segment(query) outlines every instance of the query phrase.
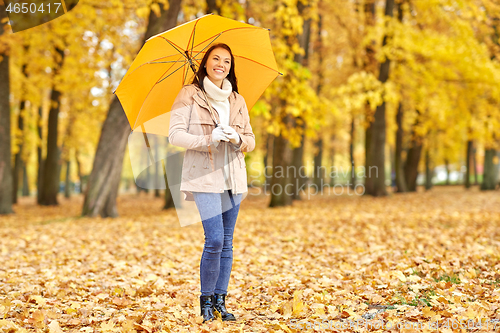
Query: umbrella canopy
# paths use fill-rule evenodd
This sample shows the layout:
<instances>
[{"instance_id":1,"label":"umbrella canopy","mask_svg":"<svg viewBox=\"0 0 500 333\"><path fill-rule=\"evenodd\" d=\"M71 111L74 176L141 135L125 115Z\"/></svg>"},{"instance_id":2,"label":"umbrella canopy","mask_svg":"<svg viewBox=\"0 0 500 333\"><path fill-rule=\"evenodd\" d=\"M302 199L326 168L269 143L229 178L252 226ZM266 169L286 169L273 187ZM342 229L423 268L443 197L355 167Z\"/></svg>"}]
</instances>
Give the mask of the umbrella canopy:
<instances>
[{"instance_id":1,"label":"umbrella canopy","mask_svg":"<svg viewBox=\"0 0 500 333\"><path fill-rule=\"evenodd\" d=\"M216 43L226 43L231 48L234 58L235 71L238 82L239 93L245 98L248 109L252 107L267 87L279 74L270 41L269 30L215 15L209 14L152 37L147 40L119 85L115 91L121 103L133 131L139 131L168 136L168 128L161 124L154 125L150 120L158 117L162 118L169 112L176 97L183 85L191 83L195 72L199 66L206 51L212 45ZM148 121L148 126L143 126Z\"/></svg>"}]
</instances>

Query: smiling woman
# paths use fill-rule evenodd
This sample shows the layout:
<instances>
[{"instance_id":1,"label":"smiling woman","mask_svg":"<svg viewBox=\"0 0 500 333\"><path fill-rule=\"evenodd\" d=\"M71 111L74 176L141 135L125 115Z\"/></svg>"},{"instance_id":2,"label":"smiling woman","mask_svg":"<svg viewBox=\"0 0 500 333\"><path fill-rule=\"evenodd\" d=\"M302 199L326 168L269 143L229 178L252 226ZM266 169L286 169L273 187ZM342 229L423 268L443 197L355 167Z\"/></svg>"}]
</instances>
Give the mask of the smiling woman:
<instances>
[{"instance_id":1,"label":"smiling woman","mask_svg":"<svg viewBox=\"0 0 500 333\"><path fill-rule=\"evenodd\" d=\"M223 320L236 320L235 316L226 310L225 301L233 261L232 239L243 193L248 191L246 166L242 152L252 151L255 146L255 137L252 130L245 100L238 92L233 53L227 44L215 44L207 50L196 73L192 84L184 86L173 103L170 121L169 138L170 144L187 148L182 169L182 179L180 189L186 196L186 200L194 200L198 209L205 233L205 244L200 263L200 279L201 285L200 308L204 321L215 319L214 310L219 312Z\"/></svg>"}]
</instances>

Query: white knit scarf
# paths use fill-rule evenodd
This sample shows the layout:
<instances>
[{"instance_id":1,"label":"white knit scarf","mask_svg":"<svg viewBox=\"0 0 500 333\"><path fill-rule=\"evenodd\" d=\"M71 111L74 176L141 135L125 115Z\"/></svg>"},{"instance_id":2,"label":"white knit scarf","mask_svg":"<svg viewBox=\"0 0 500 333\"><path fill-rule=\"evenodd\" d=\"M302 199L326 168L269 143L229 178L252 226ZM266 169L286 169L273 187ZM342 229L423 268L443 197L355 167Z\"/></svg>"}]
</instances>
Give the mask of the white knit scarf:
<instances>
[{"instance_id":1,"label":"white knit scarf","mask_svg":"<svg viewBox=\"0 0 500 333\"><path fill-rule=\"evenodd\" d=\"M208 77L206 75L203 82L205 90L210 98L218 102L222 102L228 99L232 91L232 86L229 80L225 78L222 85L222 89L215 85Z\"/></svg>"},{"instance_id":2,"label":"white knit scarf","mask_svg":"<svg viewBox=\"0 0 500 333\"><path fill-rule=\"evenodd\" d=\"M220 123L227 126L229 125L230 108L230 104L228 98L232 92L232 86L229 80L225 79L223 80L222 89L217 86L206 76L203 82L204 87L212 107L216 110L219 115ZM224 184L224 190L231 189L230 176L228 165L228 160L227 145L224 145L224 177L225 181Z\"/></svg>"}]
</instances>

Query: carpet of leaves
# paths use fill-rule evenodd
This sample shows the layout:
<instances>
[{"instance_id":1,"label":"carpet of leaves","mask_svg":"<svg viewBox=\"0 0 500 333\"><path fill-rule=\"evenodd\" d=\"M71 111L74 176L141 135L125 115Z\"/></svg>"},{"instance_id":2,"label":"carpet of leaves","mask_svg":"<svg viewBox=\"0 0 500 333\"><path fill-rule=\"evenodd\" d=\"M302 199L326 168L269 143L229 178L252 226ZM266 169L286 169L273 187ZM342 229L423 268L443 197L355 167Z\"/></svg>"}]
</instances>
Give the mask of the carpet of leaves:
<instances>
[{"instance_id":1,"label":"carpet of leaves","mask_svg":"<svg viewBox=\"0 0 500 333\"><path fill-rule=\"evenodd\" d=\"M214 321L202 324L199 307L199 260L203 249L204 235L201 222L181 228L173 210L162 211L163 200L144 193L121 195L118 200L119 218L80 218L83 197L61 198L57 207L38 207L32 198L22 198L15 207L16 215L0 216L0 331L9 332L37 331L44 332L232 332L363 331L417 331L396 323L421 323L420 331L492 331L496 320L500 320L500 191L484 193L476 189L467 191L460 187L438 187L430 191L376 198L360 196L334 195L311 196L288 207L268 208L269 196L256 194L254 188L242 203L234 235L234 259L226 306L237 318L237 322ZM393 325L392 329L376 327L375 321ZM472 321L468 328L458 327L462 319ZM440 328L432 327L427 323L439 323ZM356 319L360 326L352 325Z\"/></svg>"}]
</instances>

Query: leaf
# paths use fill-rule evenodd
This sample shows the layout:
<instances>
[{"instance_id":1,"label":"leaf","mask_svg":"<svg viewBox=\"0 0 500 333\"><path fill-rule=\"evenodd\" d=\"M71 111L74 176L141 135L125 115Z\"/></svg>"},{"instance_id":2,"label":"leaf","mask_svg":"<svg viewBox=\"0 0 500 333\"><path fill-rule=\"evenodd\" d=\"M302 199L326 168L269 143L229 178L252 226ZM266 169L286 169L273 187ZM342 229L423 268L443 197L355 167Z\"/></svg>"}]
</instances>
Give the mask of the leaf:
<instances>
[{"instance_id":1,"label":"leaf","mask_svg":"<svg viewBox=\"0 0 500 333\"><path fill-rule=\"evenodd\" d=\"M45 315L43 311L41 310L37 310L33 312L30 318L30 322L37 323L44 321L45 317Z\"/></svg>"},{"instance_id":2,"label":"leaf","mask_svg":"<svg viewBox=\"0 0 500 333\"><path fill-rule=\"evenodd\" d=\"M115 323L113 321L109 320L109 321L101 323L100 327L103 332L114 332L118 330L115 327Z\"/></svg>"},{"instance_id":3,"label":"leaf","mask_svg":"<svg viewBox=\"0 0 500 333\"><path fill-rule=\"evenodd\" d=\"M401 281L404 282L406 282L407 278L405 276L403 272L399 271L395 271L391 273Z\"/></svg>"},{"instance_id":4,"label":"leaf","mask_svg":"<svg viewBox=\"0 0 500 333\"><path fill-rule=\"evenodd\" d=\"M49 330L50 333L61 333L63 332L57 320L53 320L48 326Z\"/></svg>"},{"instance_id":5,"label":"leaf","mask_svg":"<svg viewBox=\"0 0 500 333\"><path fill-rule=\"evenodd\" d=\"M291 317L293 310L292 306L293 302L285 302L282 307L283 317L283 318L287 319Z\"/></svg>"},{"instance_id":6,"label":"leaf","mask_svg":"<svg viewBox=\"0 0 500 333\"><path fill-rule=\"evenodd\" d=\"M300 298L302 294L302 291L295 290L293 297L293 301L292 308L293 309L292 314L295 318L296 317L301 313L304 308L304 305Z\"/></svg>"},{"instance_id":7,"label":"leaf","mask_svg":"<svg viewBox=\"0 0 500 333\"><path fill-rule=\"evenodd\" d=\"M424 316L428 318L431 318L435 316L436 314L435 312L431 310L432 309L428 307L424 307L422 310L423 317Z\"/></svg>"},{"instance_id":8,"label":"leaf","mask_svg":"<svg viewBox=\"0 0 500 333\"><path fill-rule=\"evenodd\" d=\"M131 303L127 298L123 297L114 297L112 301L112 303L120 307L124 307L130 305Z\"/></svg>"}]
</instances>

